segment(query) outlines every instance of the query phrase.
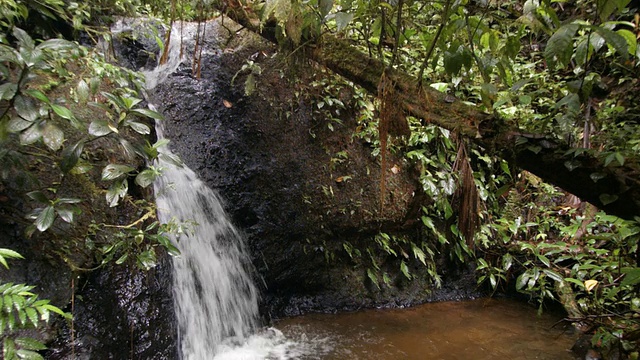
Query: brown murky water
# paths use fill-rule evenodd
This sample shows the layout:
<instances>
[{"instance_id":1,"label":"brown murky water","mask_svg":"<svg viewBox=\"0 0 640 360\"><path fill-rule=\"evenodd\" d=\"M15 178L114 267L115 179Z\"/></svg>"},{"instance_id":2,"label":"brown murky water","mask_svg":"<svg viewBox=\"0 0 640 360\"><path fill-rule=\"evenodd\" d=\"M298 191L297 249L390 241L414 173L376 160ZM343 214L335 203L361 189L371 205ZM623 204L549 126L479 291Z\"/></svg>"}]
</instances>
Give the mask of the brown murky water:
<instances>
[{"instance_id":1,"label":"brown murky water","mask_svg":"<svg viewBox=\"0 0 640 360\"><path fill-rule=\"evenodd\" d=\"M288 338L316 344L315 351L299 358L304 359L359 359L363 360L436 359L454 360L459 359L485 360L494 359L504 360L513 359L575 359L569 349L576 338L560 326L552 327L560 317L544 313L540 318L536 314L536 309L512 300L481 299L472 301L427 304L409 309L383 310L370 310L353 313L331 315L325 314L314 314L283 320L275 325Z\"/></svg>"}]
</instances>

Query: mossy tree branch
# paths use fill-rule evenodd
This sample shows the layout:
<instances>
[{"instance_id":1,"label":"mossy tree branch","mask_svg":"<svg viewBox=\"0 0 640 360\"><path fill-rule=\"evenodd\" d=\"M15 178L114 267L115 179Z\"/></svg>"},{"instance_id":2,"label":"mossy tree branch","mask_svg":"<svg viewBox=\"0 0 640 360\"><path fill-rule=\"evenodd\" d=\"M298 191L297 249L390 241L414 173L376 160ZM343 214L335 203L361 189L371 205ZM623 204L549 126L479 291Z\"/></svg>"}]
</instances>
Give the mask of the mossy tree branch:
<instances>
[{"instance_id":1,"label":"mossy tree branch","mask_svg":"<svg viewBox=\"0 0 640 360\"><path fill-rule=\"evenodd\" d=\"M384 71L394 81L403 108L407 114L452 131L470 139L487 151L502 157L548 182L554 184L611 214L628 219L640 215L640 167L635 159L626 159L624 166L606 166L598 153L582 153L576 157L572 148L551 136L521 133L519 129L508 126L500 117L484 113L458 100L448 97L432 88L421 86L418 79L405 73L386 67L384 63L362 52L345 40L325 34L315 42L309 42L308 49L304 53L316 62L341 75L373 94L377 94L378 85ZM244 11L236 11L236 6L219 7L223 13L243 26L271 41L276 43L275 24L265 23L262 27Z\"/></svg>"}]
</instances>

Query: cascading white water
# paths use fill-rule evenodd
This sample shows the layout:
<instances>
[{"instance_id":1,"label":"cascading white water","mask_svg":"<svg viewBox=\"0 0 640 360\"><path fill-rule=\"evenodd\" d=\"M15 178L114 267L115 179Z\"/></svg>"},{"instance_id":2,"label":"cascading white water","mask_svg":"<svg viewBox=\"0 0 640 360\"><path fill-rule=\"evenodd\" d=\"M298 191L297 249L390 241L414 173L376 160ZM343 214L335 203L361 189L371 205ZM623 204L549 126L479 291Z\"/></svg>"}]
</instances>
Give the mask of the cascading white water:
<instances>
[{"instance_id":1,"label":"cascading white water","mask_svg":"<svg viewBox=\"0 0 640 360\"><path fill-rule=\"evenodd\" d=\"M163 168L163 174L155 184L159 221L166 223L174 219L180 222L195 222L190 232L177 235L174 240L182 255L173 259L174 306L179 328L179 340L183 359L194 360L210 359L219 351L218 347L224 342L235 341L241 342L255 331L258 321L258 292L249 273L250 261L245 250L244 239L230 221L222 206L218 194L204 184L191 169L185 166L177 167L160 159L156 165ZM155 87L177 68L180 63L178 29L174 29L167 63L146 74L148 89ZM156 130L159 139L163 137L162 123L157 123ZM171 155L170 150L164 146L159 152Z\"/></svg>"},{"instance_id":2,"label":"cascading white water","mask_svg":"<svg viewBox=\"0 0 640 360\"><path fill-rule=\"evenodd\" d=\"M224 340L235 339L242 341L256 330L258 315L258 293L247 270L249 260L244 249L243 239L230 222L222 206L218 195L201 181L193 171L186 167L180 168L167 164L159 163L164 169L163 175L156 185L159 220L167 223L174 216L180 221L195 221L197 224L190 235L184 234L177 239L177 245L182 255L173 259L174 289L174 303L179 326L179 335L183 358L191 360L210 359L218 352L218 347Z\"/></svg>"},{"instance_id":3,"label":"cascading white water","mask_svg":"<svg viewBox=\"0 0 640 360\"><path fill-rule=\"evenodd\" d=\"M258 322L258 292L250 274L251 264L246 251L243 237L231 223L223 208L219 195L204 184L192 170L185 166L181 168L160 160L156 165L163 168L163 174L154 184L159 219L163 224L175 219L179 221L194 222L193 231L177 236L175 242L182 255L173 259L174 306L178 323L181 358L185 360L262 359L298 359L311 353L320 354L326 353L330 348L324 339L317 339L312 346L307 340L295 341L285 338L279 330L271 328L256 333ZM184 30L174 28L170 45L168 62L145 74L148 91L163 82L181 64L180 53L181 40L192 38L196 28L195 24L184 23ZM156 123L157 138L163 138L162 123ZM165 146L159 152L170 155L170 150Z\"/></svg>"}]
</instances>

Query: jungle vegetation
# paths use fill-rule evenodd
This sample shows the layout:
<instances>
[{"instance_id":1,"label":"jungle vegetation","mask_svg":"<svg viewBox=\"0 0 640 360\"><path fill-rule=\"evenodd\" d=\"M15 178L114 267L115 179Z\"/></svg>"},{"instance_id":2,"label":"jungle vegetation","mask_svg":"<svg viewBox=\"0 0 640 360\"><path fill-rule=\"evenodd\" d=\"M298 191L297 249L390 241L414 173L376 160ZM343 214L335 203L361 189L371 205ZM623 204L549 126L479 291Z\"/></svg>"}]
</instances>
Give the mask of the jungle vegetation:
<instances>
[{"instance_id":1,"label":"jungle vegetation","mask_svg":"<svg viewBox=\"0 0 640 360\"><path fill-rule=\"evenodd\" d=\"M181 230L180 225L153 222L154 205L127 196L130 182L146 189L162 171L150 165L164 142L151 144L143 140L150 132L148 120L162 117L144 106L140 75L113 65L89 44L109 38L108 25L118 16L155 16L169 24L180 20L199 21L223 15L279 44L283 53L310 59L334 72L309 88L318 93L317 109L336 121L335 110L348 105L358 109L360 123L354 134L370 143L386 172L388 152L402 154L420 169L420 181L433 203L422 208L423 229L436 243L413 243L381 233L372 246L403 259L400 271L412 278L404 261L420 261L438 284L439 278L433 262L435 252L444 252L461 264L475 264L479 282L493 291L516 291L527 295L541 307L553 300L565 306L568 321L593 336L591 344L605 355L637 359L640 336L640 210L640 102L635 92L640 90L640 3L628 0L434 0L265 0L99 0L88 2L61 0L8 0L1 3L0 36L0 203L7 189L20 189L19 197L33 211L20 217L30 237L51 231L58 238L79 238L92 266L134 259L141 268L153 267L157 246L176 251L164 233ZM27 284L3 284L0 330L38 326L58 309L36 298ZM126 206L139 216L131 224L106 224L104 219L91 219L90 203L98 192L110 207ZM37 358L42 345L26 339L5 338L4 357ZM384 287L387 278L365 251L344 243L345 252L361 261L373 283ZM247 59L247 97L259 83L260 67ZM80 175L89 195L87 200L66 196L66 187L78 185ZM339 88L348 87L355 94L350 105L339 101ZM379 179L380 207L385 207L385 175ZM3 248L0 263L6 266L5 258L18 258L19 254ZM104 153L107 144L119 144L124 154ZM57 242L58 257L70 251ZM36 168L55 169L45 177Z\"/></svg>"}]
</instances>

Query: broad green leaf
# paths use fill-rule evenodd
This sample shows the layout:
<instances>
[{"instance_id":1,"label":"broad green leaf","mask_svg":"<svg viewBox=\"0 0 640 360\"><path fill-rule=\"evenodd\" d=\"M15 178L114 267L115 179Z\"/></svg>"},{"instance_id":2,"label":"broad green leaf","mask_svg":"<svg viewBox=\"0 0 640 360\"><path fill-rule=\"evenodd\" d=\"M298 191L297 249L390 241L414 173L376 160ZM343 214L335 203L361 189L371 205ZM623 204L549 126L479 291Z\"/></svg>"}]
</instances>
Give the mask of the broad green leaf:
<instances>
[{"instance_id":1,"label":"broad green leaf","mask_svg":"<svg viewBox=\"0 0 640 360\"><path fill-rule=\"evenodd\" d=\"M606 22L612 14L616 11L621 12L630 2L630 0L598 0L597 3L598 13L602 22Z\"/></svg>"},{"instance_id":2,"label":"broad green leaf","mask_svg":"<svg viewBox=\"0 0 640 360\"><path fill-rule=\"evenodd\" d=\"M156 255L153 249L153 248L150 249L145 251L141 253L137 256L138 264L142 269L148 270L155 267L157 264L157 260Z\"/></svg>"},{"instance_id":3,"label":"broad green leaf","mask_svg":"<svg viewBox=\"0 0 640 360\"><path fill-rule=\"evenodd\" d=\"M557 282L561 282L565 280L564 279L560 274L555 271L548 269L543 269L543 272L550 278Z\"/></svg>"},{"instance_id":4,"label":"broad green leaf","mask_svg":"<svg viewBox=\"0 0 640 360\"><path fill-rule=\"evenodd\" d=\"M57 151L62 145L64 141L64 132L52 123L47 122L42 130L42 137L43 141L47 147L53 151Z\"/></svg>"},{"instance_id":5,"label":"broad green leaf","mask_svg":"<svg viewBox=\"0 0 640 360\"><path fill-rule=\"evenodd\" d=\"M618 200L619 197L617 195L613 194L608 194L604 193L599 195L599 199L603 205L607 205L612 203Z\"/></svg>"},{"instance_id":6,"label":"broad green leaf","mask_svg":"<svg viewBox=\"0 0 640 360\"><path fill-rule=\"evenodd\" d=\"M412 243L412 250L415 257L420 260L422 264L426 266L426 256L424 252L419 247Z\"/></svg>"},{"instance_id":7,"label":"broad green leaf","mask_svg":"<svg viewBox=\"0 0 640 360\"><path fill-rule=\"evenodd\" d=\"M616 31L617 34L624 38L627 43L628 47L628 52L631 56L635 56L638 48L638 44L636 39L636 35L632 32L628 30L624 29L621 29Z\"/></svg>"},{"instance_id":8,"label":"broad green leaf","mask_svg":"<svg viewBox=\"0 0 640 360\"><path fill-rule=\"evenodd\" d=\"M36 219L34 223L39 231L43 232L47 230L53 223L55 218L55 210L53 206L48 206L42 210L42 211Z\"/></svg>"},{"instance_id":9,"label":"broad green leaf","mask_svg":"<svg viewBox=\"0 0 640 360\"><path fill-rule=\"evenodd\" d=\"M9 121L6 128L9 132L15 133L23 131L33 125L33 123L34 122L25 120L17 116L13 116Z\"/></svg>"},{"instance_id":10,"label":"broad green leaf","mask_svg":"<svg viewBox=\"0 0 640 360\"><path fill-rule=\"evenodd\" d=\"M319 4L318 5L320 10L320 14L323 19L332 9L334 4L333 0L319 0Z\"/></svg>"},{"instance_id":11,"label":"broad green leaf","mask_svg":"<svg viewBox=\"0 0 640 360\"><path fill-rule=\"evenodd\" d=\"M41 123L35 123L20 134L20 141L21 145L29 145L34 143L41 139L42 135L42 130Z\"/></svg>"},{"instance_id":12,"label":"broad green leaf","mask_svg":"<svg viewBox=\"0 0 640 360\"><path fill-rule=\"evenodd\" d=\"M114 207L118 205L119 200L127 195L128 189L128 183L126 178L117 181L110 186L106 194L106 200L110 207Z\"/></svg>"},{"instance_id":13,"label":"broad green leaf","mask_svg":"<svg viewBox=\"0 0 640 360\"><path fill-rule=\"evenodd\" d=\"M616 53L624 59L628 59L629 55L628 47L629 47L626 39L618 33L600 26L594 26L595 31L606 40L606 44L615 49Z\"/></svg>"},{"instance_id":14,"label":"broad green leaf","mask_svg":"<svg viewBox=\"0 0 640 360\"><path fill-rule=\"evenodd\" d=\"M44 358L39 353L29 350L22 349L18 349L17 351L16 349L16 355L18 359L29 360L43 360Z\"/></svg>"},{"instance_id":15,"label":"broad green leaf","mask_svg":"<svg viewBox=\"0 0 640 360\"><path fill-rule=\"evenodd\" d=\"M51 202L50 201L43 192L39 191L33 191L26 194L26 195L32 199L43 204L48 204Z\"/></svg>"},{"instance_id":16,"label":"broad green leaf","mask_svg":"<svg viewBox=\"0 0 640 360\"><path fill-rule=\"evenodd\" d=\"M105 181L114 180L119 178L125 175L134 170L134 168L130 166L126 165L113 164L109 164L103 169L102 174L102 180Z\"/></svg>"},{"instance_id":17,"label":"broad green leaf","mask_svg":"<svg viewBox=\"0 0 640 360\"><path fill-rule=\"evenodd\" d=\"M150 127L145 124L138 122L132 121L128 121L124 124L130 127L136 132L142 135L146 135L150 134Z\"/></svg>"},{"instance_id":18,"label":"broad green leaf","mask_svg":"<svg viewBox=\"0 0 640 360\"><path fill-rule=\"evenodd\" d=\"M17 95L14 100L14 108L16 112L22 119L33 122L39 118L39 107L35 105L31 98L20 95Z\"/></svg>"},{"instance_id":19,"label":"broad green leaf","mask_svg":"<svg viewBox=\"0 0 640 360\"><path fill-rule=\"evenodd\" d=\"M28 34L27 32L17 27L13 27L13 35L18 41L19 46L26 48L24 49L32 50L35 48L35 44L33 40Z\"/></svg>"},{"instance_id":20,"label":"broad green leaf","mask_svg":"<svg viewBox=\"0 0 640 360\"><path fill-rule=\"evenodd\" d=\"M337 31L342 31L347 28L348 25L353 21L354 15L353 13L341 12L337 12L333 17L336 23L337 29Z\"/></svg>"},{"instance_id":21,"label":"broad green leaf","mask_svg":"<svg viewBox=\"0 0 640 360\"><path fill-rule=\"evenodd\" d=\"M57 213L63 221L67 222L68 223L73 223L75 211L72 209L63 209L59 208L55 210L57 211Z\"/></svg>"},{"instance_id":22,"label":"broad green leaf","mask_svg":"<svg viewBox=\"0 0 640 360\"><path fill-rule=\"evenodd\" d=\"M33 89L29 89L24 92L35 98L47 104L50 104L50 101L48 97L43 93L39 90Z\"/></svg>"},{"instance_id":23,"label":"broad green leaf","mask_svg":"<svg viewBox=\"0 0 640 360\"><path fill-rule=\"evenodd\" d=\"M55 104L51 104L52 109L56 114L62 118L69 120L75 120L75 118L72 112L67 108L63 106Z\"/></svg>"},{"instance_id":24,"label":"broad green leaf","mask_svg":"<svg viewBox=\"0 0 640 360\"><path fill-rule=\"evenodd\" d=\"M76 143L63 149L61 153L62 158L60 162L60 167L63 172L67 173L76 166L80 157L82 153L85 142L85 140L83 139Z\"/></svg>"},{"instance_id":25,"label":"broad green leaf","mask_svg":"<svg viewBox=\"0 0 640 360\"><path fill-rule=\"evenodd\" d=\"M82 79L78 82L76 89L76 92L80 101L85 102L90 98L90 90L89 85L84 81L86 80Z\"/></svg>"},{"instance_id":26,"label":"broad green leaf","mask_svg":"<svg viewBox=\"0 0 640 360\"><path fill-rule=\"evenodd\" d=\"M38 49L47 50L53 50L57 51L68 50L73 49L78 47L76 44L70 41L62 39L50 39L43 42L37 46Z\"/></svg>"},{"instance_id":27,"label":"broad green leaf","mask_svg":"<svg viewBox=\"0 0 640 360\"><path fill-rule=\"evenodd\" d=\"M1 85L0 86L0 100L8 100L12 99L15 95L18 89L18 88L17 84L10 82L8 82Z\"/></svg>"},{"instance_id":28,"label":"broad green leaf","mask_svg":"<svg viewBox=\"0 0 640 360\"><path fill-rule=\"evenodd\" d=\"M559 28L551 37L548 41L546 46L544 55L550 68L554 69L558 64L562 69L569 64L573 51L573 38L580 26L577 24L568 24Z\"/></svg>"},{"instance_id":29,"label":"broad green leaf","mask_svg":"<svg viewBox=\"0 0 640 360\"><path fill-rule=\"evenodd\" d=\"M150 169L146 169L138 174L135 179L136 184L144 188L150 185L155 181L156 177L156 172Z\"/></svg>"},{"instance_id":30,"label":"broad green leaf","mask_svg":"<svg viewBox=\"0 0 640 360\"><path fill-rule=\"evenodd\" d=\"M624 268L620 270L625 274L625 276L621 282L621 286L631 286L636 285L640 283L640 268L635 267L637 268Z\"/></svg>"},{"instance_id":31,"label":"broad green leaf","mask_svg":"<svg viewBox=\"0 0 640 360\"><path fill-rule=\"evenodd\" d=\"M132 109L131 112L132 113L144 116L145 117L151 118L153 119L162 121L164 119L163 115L155 111L148 109L138 108L140 109Z\"/></svg>"},{"instance_id":32,"label":"broad green leaf","mask_svg":"<svg viewBox=\"0 0 640 360\"><path fill-rule=\"evenodd\" d=\"M95 120L90 123L88 131L90 135L97 137L103 136L109 134L114 131L112 130L114 126L110 126L107 120L97 119L99 120Z\"/></svg>"}]
</instances>

